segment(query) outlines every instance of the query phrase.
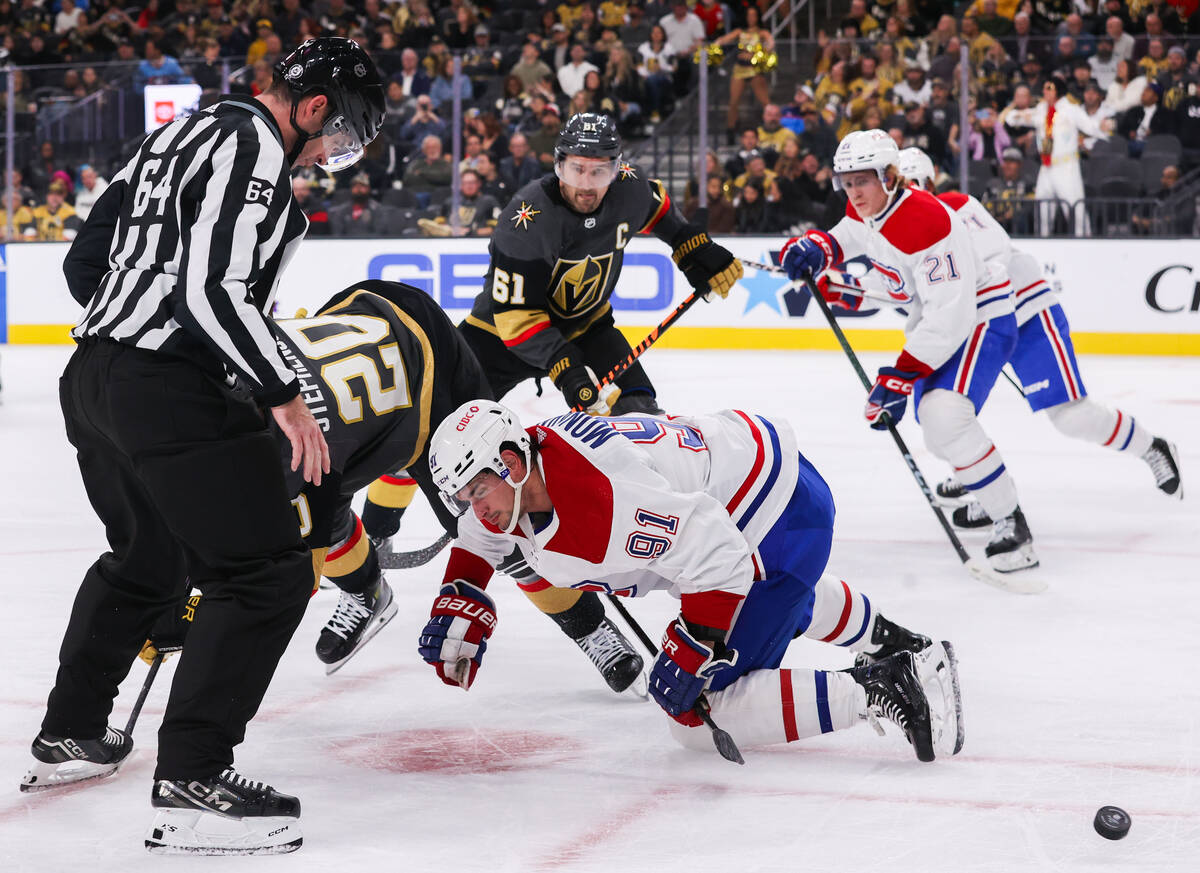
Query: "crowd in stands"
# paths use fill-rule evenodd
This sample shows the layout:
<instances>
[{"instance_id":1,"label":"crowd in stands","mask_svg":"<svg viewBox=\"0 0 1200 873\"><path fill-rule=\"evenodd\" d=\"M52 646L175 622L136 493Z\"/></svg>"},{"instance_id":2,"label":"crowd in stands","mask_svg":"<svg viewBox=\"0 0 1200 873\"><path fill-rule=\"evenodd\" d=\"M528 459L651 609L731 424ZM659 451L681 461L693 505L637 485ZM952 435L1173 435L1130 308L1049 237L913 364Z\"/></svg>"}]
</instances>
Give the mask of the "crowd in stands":
<instances>
[{"instance_id":1,"label":"crowd in stands","mask_svg":"<svg viewBox=\"0 0 1200 873\"><path fill-rule=\"evenodd\" d=\"M1109 137L1087 137L1081 153L1141 160L1137 193L1159 203L1200 160L1200 11L1192 0L976 0L964 9L939 0L850 0L846 16L819 34L811 74L799 82L776 76L771 103L771 77L758 60L775 45L759 21L767 0L524 0L491 6L458 0L148 0L134 9L110 0L0 0L0 37L13 77L16 112L27 114L121 88L137 91L147 84L195 82L210 102L225 88L257 95L269 86L274 61L309 36L328 34L353 37L371 52L386 79L387 123L361 163L338 179L317 171L300 173L293 188L311 220L310 235L413 235L488 234L498 211L519 187L552 168L553 143L564 118L577 111L608 111L628 139L648 134L694 84L701 47L714 41L725 48L727 64L716 72L728 82L727 140L708 157L708 223L714 233L773 233L826 222L834 208L830 168L837 141L852 129L883 128L902 146L921 146L952 180L965 149L972 166L972 186L1014 233L1033 232L1030 199L1041 157L1032 118L1046 80L1054 77ZM46 139L4 186L5 223L19 239L70 240L117 164L91 168ZM464 105L457 215L452 215L450 109L457 92ZM959 93L960 47L970 56L968 93ZM754 97L757 125L741 125L746 97ZM694 215L699 194L695 179L686 192L685 208ZM966 99L970 126L960 131L960 101ZM1191 213L1180 212L1174 223L1190 232ZM1150 220L1134 223L1133 233L1153 231ZM454 80L454 57L461 59L462 78Z\"/></svg>"}]
</instances>

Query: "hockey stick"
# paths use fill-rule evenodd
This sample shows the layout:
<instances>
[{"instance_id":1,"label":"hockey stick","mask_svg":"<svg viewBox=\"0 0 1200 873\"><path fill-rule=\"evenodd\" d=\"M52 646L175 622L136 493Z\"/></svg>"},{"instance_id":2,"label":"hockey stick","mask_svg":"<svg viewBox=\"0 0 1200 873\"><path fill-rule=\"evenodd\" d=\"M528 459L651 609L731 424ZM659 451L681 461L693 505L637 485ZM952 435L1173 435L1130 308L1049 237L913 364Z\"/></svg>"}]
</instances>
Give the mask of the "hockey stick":
<instances>
[{"instance_id":1,"label":"hockey stick","mask_svg":"<svg viewBox=\"0 0 1200 873\"><path fill-rule=\"evenodd\" d=\"M710 704L702 693L692 711L709 727L713 737L714 744L721 756L729 761L744 765L745 761L731 735L717 726L710 713ZM651 654L657 657L659 650L637 621L632 616L616 596L609 594L607 598Z\"/></svg>"},{"instance_id":2,"label":"hockey stick","mask_svg":"<svg viewBox=\"0 0 1200 873\"><path fill-rule=\"evenodd\" d=\"M147 674L131 712L124 730L125 734L131 736L136 723L148 694L165 656L163 652L157 652L151 663Z\"/></svg>"},{"instance_id":3,"label":"hockey stick","mask_svg":"<svg viewBox=\"0 0 1200 873\"><path fill-rule=\"evenodd\" d=\"M396 553L389 550L377 549L378 558L381 569L387 570L394 569L409 569L424 565L433 559L452 539L451 535L444 532L440 538L430 545L413 551Z\"/></svg>"},{"instance_id":4,"label":"hockey stick","mask_svg":"<svg viewBox=\"0 0 1200 873\"><path fill-rule=\"evenodd\" d=\"M881 417L931 509L945 532L962 564L973 577L992 586L1014 593L1029 594L1046 591L1046 583L1035 577L1014 577L1000 574L988 569L969 555L951 526L890 416L885 412ZM807 286L859 378L865 390L870 392L872 384L835 318L829 305L820 294L816 293L810 277L801 281Z\"/></svg>"},{"instance_id":5,"label":"hockey stick","mask_svg":"<svg viewBox=\"0 0 1200 873\"><path fill-rule=\"evenodd\" d=\"M601 390L606 386L614 383L617 378L634 364L641 355L650 348L667 329L676 321L693 305L705 296L693 291L636 346L626 358L616 364L599 382L597 387ZM582 407L575 407L574 411L582 411Z\"/></svg>"},{"instance_id":6,"label":"hockey stick","mask_svg":"<svg viewBox=\"0 0 1200 873\"><path fill-rule=\"evenodd\" d=\"M911 301L900 300L884 295L872 293L869 289L859 286L852 286L830 282L835 287L844 292L866 300L875 302L895 308L904 306ZM744 266L760 271L783 275L785 271L779 266L743 259L739 259Z\"/></svg>"}]
</instances>

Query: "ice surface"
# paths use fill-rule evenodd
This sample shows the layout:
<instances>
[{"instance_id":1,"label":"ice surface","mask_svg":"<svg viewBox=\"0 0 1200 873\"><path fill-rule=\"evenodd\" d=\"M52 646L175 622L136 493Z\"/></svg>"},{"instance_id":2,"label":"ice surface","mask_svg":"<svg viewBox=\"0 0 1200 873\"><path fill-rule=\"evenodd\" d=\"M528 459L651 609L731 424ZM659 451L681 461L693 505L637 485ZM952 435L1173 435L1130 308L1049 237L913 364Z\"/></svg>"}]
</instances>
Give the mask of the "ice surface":
<instances>
[{"instance_id":1,"label":"ice surface","mask_svg":"<svg viewBox=\"0 0 1200 873\"><path fill-rule=\"evenodd\" d=\"M668 409L691 412L734 406L791 419L804 452L830 481L840 510L831 566L896 621L957 644L965 700L966 746L958 758L920 765L894 728L881 740L868 727L747 754L745 768L674 745L658 707L611 695L584 656L505 579L493 584L501 621L472 692L444 687L414 651L445 557L419 570L388 573L401 609L393 623L341 671L327 678L311 648L336 599L328 590L315 597L237 758L242 772L302 797L305 846L286 858L160 859L142 849L158 722L175 662L167 662L141 716L131 760L115 778L33 797L16 791L55 671L57 649L78 581L105 544L62 430L55 385L69 348L6 347L0 352L4 386L0 418L0 593L0 660L6 667L0 702L0 868L7 871L256 870L435 871L957 871L1195 871L1200 844L1198 626L1200 360L1084 358L1087 388L1179 443L1190 498L1179 504L1160 495L1142 461L1062 438L1005 383L998 384L983 419L1016 480L1051 590L1041 596L1016 596L986 587L966 576L887 435L869 430L861 419L862 391L840 353L692 352L655 349L645 360ZM1090 827L1094 811L1108 803L1132 814L1132 831L1121 843L1101 839ZM420 504L407 515L396 549L423 547L439 535L430 512ZM847 652L801 640L784 663L839 668L849 664ZM629 604L652 637L658 638L676 603L661 594ZM561 410L557 391L536 399L528 384L508 398L528 421ZM118 698L112 722L122 727L147 669L138 661ZM931 482L945 475L908 418L901 427ZM985 537L963 538L980 555Z\"/></svg>"}]
</instances>

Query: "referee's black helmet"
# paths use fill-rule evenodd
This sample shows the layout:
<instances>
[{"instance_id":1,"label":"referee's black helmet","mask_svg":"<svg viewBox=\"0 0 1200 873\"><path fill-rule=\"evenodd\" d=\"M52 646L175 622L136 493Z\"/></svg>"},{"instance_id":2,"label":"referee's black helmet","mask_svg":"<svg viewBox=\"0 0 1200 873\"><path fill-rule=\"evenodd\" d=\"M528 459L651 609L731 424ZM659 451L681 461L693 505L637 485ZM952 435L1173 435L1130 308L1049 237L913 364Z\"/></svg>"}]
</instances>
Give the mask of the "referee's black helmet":
<instances>
[{"instance_id":1,"label":"referee's black helmet","mask_svg":"<svg viewBox=\"0 0 1200 873\"><path fill-rule=\"evenodd\" d=\"M384 90L379 72L374 62L355 41L342 37L321 37L308 40L276 63L275 74L288 86L294 104L309 94L321 93L327 96L333 108L331 119L341 115L346 125L364 146L372 141L379 131L385 118Z\"/></svg>"}]
</instances>

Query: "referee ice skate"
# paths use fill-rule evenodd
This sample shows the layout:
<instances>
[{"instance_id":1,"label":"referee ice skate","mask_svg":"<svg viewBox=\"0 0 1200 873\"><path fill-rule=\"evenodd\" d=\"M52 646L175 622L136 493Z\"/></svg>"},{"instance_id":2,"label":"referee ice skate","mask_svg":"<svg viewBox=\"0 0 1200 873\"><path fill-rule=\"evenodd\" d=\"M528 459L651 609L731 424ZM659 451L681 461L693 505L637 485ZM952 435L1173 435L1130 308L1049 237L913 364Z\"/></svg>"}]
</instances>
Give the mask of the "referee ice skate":
<instances>
[{"instance_id":1,"label":"referee ice skate","mask_svg":"<svg viewBox=\"0 0 1200 873\"><path fill-rule=\"evenodd\" d=\"M291 195L290 170L311 163L338 170L356 162L383 122L385 105L378 71L363 49L346 38L307 41L278 64L271 88L258 99L234 96L152 132L101 197L69 253L64 267L71 293L87 309L72 334L78 344L59 384L65 421L91 503L105 526L110 548L85 574L61 646L57 676L33 753L37 762L21 787L38 788L112 773L130 753L131 737L106 725L117 690L157 618L178 602L180 581L187 577L205 593L190 629L187 654L177 666L161 728L152 803L157 815L145 842L153 852L287 852L299 846L299 801L232 771L233 754L303 613L312 582L311 555L300 538L263 406L292 443L292 466L316 484L329 468L329 449L269 328L268 317L278 279L308 226ZM229 388L234 375L253 393L253 401Z\"/></svg>"},{"instance_id":2,"label":"referee ice skate","mask_svg":"<svg viewBox=\"0 0 1200 873\"><path fill-rule=\"evenodd\" d=\"M607 115L584 113L570 117L555 146L555 173L523 186L504 209L488 248L491 265L472 312L460 327L489 376L494 396L500 398L525 378L549 376L570 405L597 414L659 411L653 386L640 364L636 363L615 380L622 396L598 397L597 379L630 353L629 343L615 326L609 299L618 280L627 243L638 233L652 233L672 246L674 260L695 290L725 297L742 274L742 265L723 247L712 242L703 229L686 224L660 181L645 178L639 169L621 161L621 145L614 121Z\"/></svg>"}]
</instances>

